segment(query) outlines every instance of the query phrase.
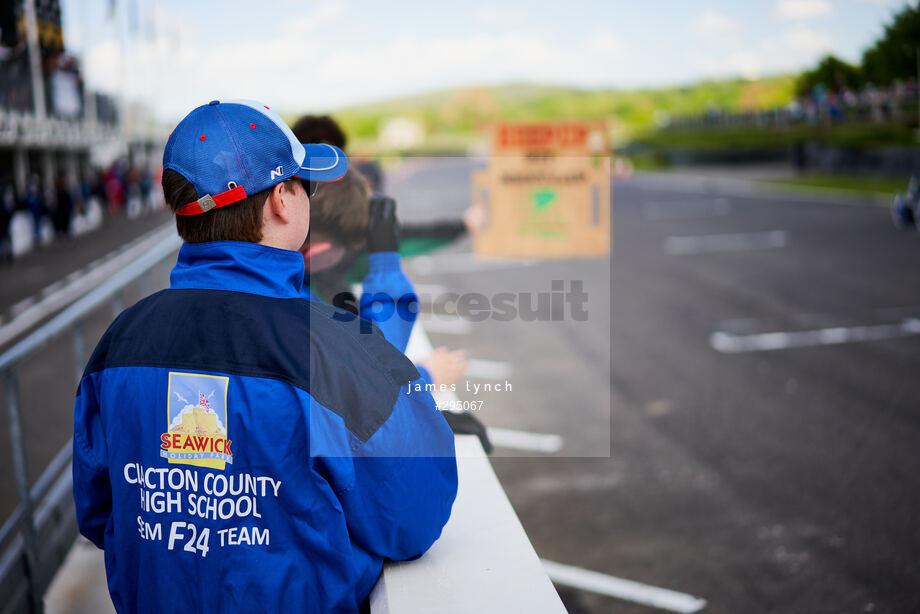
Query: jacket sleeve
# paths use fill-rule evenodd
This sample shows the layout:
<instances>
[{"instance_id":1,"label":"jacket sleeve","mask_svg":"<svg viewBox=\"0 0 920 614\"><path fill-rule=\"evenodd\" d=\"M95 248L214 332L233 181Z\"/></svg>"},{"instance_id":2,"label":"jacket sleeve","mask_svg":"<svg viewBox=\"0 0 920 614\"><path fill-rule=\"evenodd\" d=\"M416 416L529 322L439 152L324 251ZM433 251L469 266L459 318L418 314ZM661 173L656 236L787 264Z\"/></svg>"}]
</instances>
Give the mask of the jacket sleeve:
<instances>
[{"instance_id":1,"label":"jacket sleeve","mask_svg":"<svg viewBox=\"0 0 920 614\"><path fill-rule=\"evenodd\" d=\"M360 300L359 311L361 317L375 323L389 342L401 352L405 352L411 331L418 314L418 298L411 282L401 268L399 254L395 252L377 252L368 255L369 271L363 282L362 296Z\"/></svg>"},{"instance_id":2,"label":"jacket sleeve","mask_svg":"<svg viewBox=\"0 0 920 614\"><path fill-rule=\"evenodd\" d=\"M388 420L362 445L352 447L351 455L324 459L327 475L342 506L349 532L359 545L372 554L395 560L415 559L429 549L440 534L449 517L457 491L457 470L453 434L428 392L422 391L407 393L412 383L402 388Z\"/></svg>"},{"instance_id":3,"label":"jacket sleeve","mask_svg":"<svg viewBox=\"0 0 920 614\"><path fill-rule=\"evenodd\" d=\"M75 402L72 470L73 474L73 489L77 521L80 532L99 548L103 548L105 528L112 511L112 494L108 468L105 437L95 389L91 376L85 376L81 382Z\"/></svg>"}]
</instances>

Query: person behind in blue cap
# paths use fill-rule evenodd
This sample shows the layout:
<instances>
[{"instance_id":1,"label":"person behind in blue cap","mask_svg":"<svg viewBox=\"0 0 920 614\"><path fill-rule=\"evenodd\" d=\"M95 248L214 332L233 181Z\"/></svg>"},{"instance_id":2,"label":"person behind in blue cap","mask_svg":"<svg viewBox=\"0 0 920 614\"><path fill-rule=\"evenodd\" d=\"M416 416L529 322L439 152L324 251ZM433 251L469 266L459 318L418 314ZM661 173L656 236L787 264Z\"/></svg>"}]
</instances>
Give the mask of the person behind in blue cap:
<instances>
[{"instance_id":1,"label":"person behind in blue cap","mask_svg":"<svg viewBox=\"0 0 920 614\"><path fill-rule=\"evenodd\" d=\"M456 496L457 475L452 433L429 393L408 392L419 372L375 327L362 332L336 309L301 296L305 265L299 250L309 230L309 195L301 183L336 181L347 171L347 159L338 147L300 143L272 109L253 101L213 102L193 110L171 133L164 152L163 190L184 241L168 287L125 310L102 336L83 374L75 400L73 467L74 496L80 532L104 551L110 595L118 612L355 612L363 609L385 561L420 557L440 535Z\"/></svg>"}]
</instances>

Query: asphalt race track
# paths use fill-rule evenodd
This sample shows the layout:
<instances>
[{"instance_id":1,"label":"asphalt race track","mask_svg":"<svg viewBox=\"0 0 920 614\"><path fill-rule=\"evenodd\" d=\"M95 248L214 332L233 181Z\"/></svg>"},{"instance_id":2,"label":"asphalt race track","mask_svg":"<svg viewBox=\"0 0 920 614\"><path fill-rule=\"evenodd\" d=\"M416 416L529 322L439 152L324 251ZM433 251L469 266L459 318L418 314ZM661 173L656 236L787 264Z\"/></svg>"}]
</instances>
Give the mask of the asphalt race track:
<instances>
[{"instance_id":1,"label":"asphalt race track","mask_svg":"<svg viewBox=\"0 0 920 614\"><path fill-rule=\"evenodd\" d=\"M907 612L920 610L917 510L920 506L918 403L920 396L920 276L917 271L920 235L895 231L884 208L765 193L653 176L615 184L613 270L598 262L558 262L438 274L429 266L407 265L417 283L442 285L450 291L493 293L515 288L548 286L547 279L583 279L590 290L610 285L610 295L591 291L589 312L595 335L566 320L536 338L528 322L474 323L466 336L431 333L433 343L467 347L473 357L511 364L513 393L492 393L479 415L489 425L563 435L565 446L554 457L494 458L493 463L541 558L704 597L707 612ZM441 159L391 187L408 210L424 207L455 216L465 207L466 163ZM571 612L649 612L647 608L580 591L559 588ZM610 457L588 459L607 443L599 429L600 389L610 394ZM432 184L447 185L448 202L418 202L415 192L431 199ZM608 306L613 335L606 335ZM599 374L609 366L609 384ZM460 399L477 398L461 389Z\"/></svg>"},{"instance_id":2,"label":"asphalt race track","mask_svg":"<svg viewBox=\"0 0 920 614\"><path fill-rule=\"evenodd\" d=\"M920 525L915 520L920 501L918 409L920 354L920 234L895 231L886 210L864 204L762 192L642 174L615 187L613 260L484 262L471 257L469 239L405 264L423 299L423 320L433 344L467 348L475 361L472 376L456 392L461 402L477 403L477 415L489 426L562 437L563 446L554 453L496 448L494 466L539 555L545 559L702 597L708 612L920 612ZM69 341L61 340L25 366L21 378L33 477L69 436L73 376ZM436 159L405 163L388 176L402 219L458 217L468 203L470 160ZM444 295L516 293L531 297L552 290L552 281L580 282L587 295L587 320L528 321L524 319L468 321L452 316ZM34 293L100 256L96 252L59 258L42 269L16 265L2 269L7 314L20 275ZM559 586L570 612L652 612L649 608L589 592ZM0 478L2 517L11 509L15 492L6 471ZM90 348L111 316L102 312L86 328ZM114 233L129 241L164 220L152 220ZM101 244L106 229L85 237L83 245ZM139 289L128 289L125 305L139 297ZM71 255L102 248L74 247ZM512 389L474 390L486 384ZM5 419L0 434L6 447Z\"/></svg>"}]
</instances>

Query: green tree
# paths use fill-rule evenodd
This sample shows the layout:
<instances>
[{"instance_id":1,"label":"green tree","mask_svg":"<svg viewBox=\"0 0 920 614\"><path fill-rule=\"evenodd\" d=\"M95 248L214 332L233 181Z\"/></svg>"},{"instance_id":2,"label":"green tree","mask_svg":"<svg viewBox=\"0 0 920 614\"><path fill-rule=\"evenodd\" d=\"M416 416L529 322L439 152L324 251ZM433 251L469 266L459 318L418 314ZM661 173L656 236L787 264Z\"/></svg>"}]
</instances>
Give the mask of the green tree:
<instances>
[{"instance_id":1,"label":"green tree","mask_svg":"<svg viewBox=\"0 0 920 614\"><path fill-rule=\"evenodd\" d=\"M917 54L920 47L920 3L909 5L896 15L892 23L886 26L884 34L874 45L864 52L862 63L865 79L878 85L886 85L897 79L907 79L917 76Z\"/></svg>"},{"instance_id":2,"label":"green tree","mask_svg":"<svg viewBox=\"0 0 920 614\"><path fill-rule=\"evenodd\" d=\"M819 84L830 90L842 86L855 89L863 83L862 76L859 68L839 59L832 55L828 55L820 61L816 68L801 74L796 84L796 91L799 96L806 96L811 94L815 86Z\"/></svg>"}]
</instances>

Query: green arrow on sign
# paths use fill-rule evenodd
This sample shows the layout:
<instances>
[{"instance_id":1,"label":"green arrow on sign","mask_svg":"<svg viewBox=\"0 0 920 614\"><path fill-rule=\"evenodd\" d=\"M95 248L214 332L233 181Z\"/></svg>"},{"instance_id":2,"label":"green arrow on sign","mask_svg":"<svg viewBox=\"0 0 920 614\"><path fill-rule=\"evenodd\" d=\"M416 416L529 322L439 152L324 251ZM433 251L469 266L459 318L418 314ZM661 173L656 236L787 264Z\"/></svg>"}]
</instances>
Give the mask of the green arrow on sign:
<instances>
[{"instance_id":1,"label":"green arrow on sign","mask_svg":"<svg viewBox=\"0 0 920 614\"><path fill-rule=\"evenodd\" d=\"M556 198L557 194L555 190L549 189L536 189L533 193L534 207L538 210L542 210L548 207Z\"/></svg>"}]
</instances>

